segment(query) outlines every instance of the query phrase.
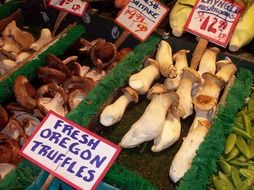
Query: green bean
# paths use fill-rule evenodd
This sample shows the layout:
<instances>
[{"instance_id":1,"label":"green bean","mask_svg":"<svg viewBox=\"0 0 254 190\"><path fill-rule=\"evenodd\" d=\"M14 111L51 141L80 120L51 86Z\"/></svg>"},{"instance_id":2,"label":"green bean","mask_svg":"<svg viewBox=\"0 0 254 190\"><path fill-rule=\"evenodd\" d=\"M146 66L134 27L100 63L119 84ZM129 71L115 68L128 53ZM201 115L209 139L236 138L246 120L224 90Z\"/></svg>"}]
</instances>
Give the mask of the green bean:
<instances>
[{"instance_id":1,"label":"green bean","mask_svg":"<svg viewBox=\"0 0 254 190\"><path fill-rule=\"evenodd\" d=\"M242 182L242 184L235 190L252 190L252 186L253 180L249 179L247 179Z\"/></svg>"},{"instance_id":2,"label":"green bean","mask_svg":"<svg viewBox=\"0 0 254 190\"><path fill-rule=\"evenodd\" d=\"M227 183L223 180L216 177L213 177L213 182L216 189L217 190L230 190L227 185Z\"/></svg>"},{"instance_id":3,"label":"green bean","mask_svg":"<svg viewBox=\"0 0 254 190\"><path fill-rule=\"evenodd\" d=\"M235 167L232 167L231 172L231 177L234 184L237 189L241 184L242 182L240 177L239 172Z\"/></svg>"},{"instance_id":4,"label":"green bean","mask_svg":"<svg viewBox=\"0 0 254 190\"><path fill-rule=\"evenodd\" d=\"M227 158L227 161L229 161L237 157L240 153L239 149L235 146L231 152L229 154Z\"/></svg>"},{"instance_id":5,"label":"green bean","mask_svg":"<svg viewBox=\"0 0 254 190\"><path fill-rule=\"evenodd\" d=\"M244 137L238 136L236 142L236 146L238 147L242 154L244 154L248 159L250 156L250 151L248 146L246 142L243 138Z\"/></svg>"},{"instance_id":6,"label":"green bean","mask_svg":"<svg viewBox=\"0 0 254 190\"><path fill-rule=\"evenodd\" d=\"M244 177L249 178L253 178L254 176L254 171L253 170L245 169L246 168L241 168L239 171Z\"/></svg>"},{"instance_id":7,"label":"green bean","mask_svg":"<svg viewBox=\"0 0 254 190\"><path fill-rule=\"evenodd\" d=\"M254 165L250 165L249 167L248 165L248 169L254 171Z\"/></svg>"},{"instance_id":8,"label":"green bean","mask_svg":"<svg viewBox=\"0 0 254 190\"><path fill-rule=\"evenodd\" d=\"M221 158L218 162L218 164L220 167L223 173L227 174L225 175L230 175L231 171L231 165L229 164L224 160L221 160Z\"/></svg>"},{"instance_id":9,"label":"green bean","mask_svg":"<svg viewBox=\"0 0 254 190\"><path fill-rule=\"evenodd\" d=\"M252 136L245 131L239 128L234 126L233 128L233 132L236 134L241 136L247 139L254 140Z\"/></svg>"},{"instance_id":10,"label":"green bean","mask_svg":"<svg viewBox=\"0 0 254 190\"><path fill-rule=\"evenodd\" d=\"M241 155L236 159L242 162L248 161L249 159L244 156L245 155Z\"/></svg>"},{"instance_id":11,"label":"green bean","mask_svg":"<svg viewBox=\"0 0 254 190\"><path fill-rule=\"evenodd\" d=\"M235 145L237 139L237 135L233 133L232 133L230 134L229 134L225 142L225 146L224 153L227 154L232 151Z\"/></svg>"},{"instance_id":12,"label":"green bean","mask_svg":"<svg viewBox=\"0 0 254 190\"><path fill-rule=\"evenodd\" d=\"M231 160L229 163L233 165L243 167L247 167L251 165L252 165L252 163L246 162L242 162L238 160L234 159L236 160Z\"/></svg>"},{"instance_id":13,"label":"green bean","mask_svg":"<svg viewBox=\"0 0 254 190\"><path fill-rule=\"evenodd\" d=\"M228 187L228 189L233 189L231 190L235 189L234 186L230 180L224 173L220 172L219 171L219 176L221 180L225 180L224 181Z\"/></svg>"},{"instance_id":14,"label":"green bean","mask_svg":"<svg viewBox=\"0 0 254 190\"><path fill-rule=\"evenodd\" d=\"M242 115L245 128L246 132L251 136L251 121L247 115L243 112L242 111Z\"/></svg>"}]
</instances>

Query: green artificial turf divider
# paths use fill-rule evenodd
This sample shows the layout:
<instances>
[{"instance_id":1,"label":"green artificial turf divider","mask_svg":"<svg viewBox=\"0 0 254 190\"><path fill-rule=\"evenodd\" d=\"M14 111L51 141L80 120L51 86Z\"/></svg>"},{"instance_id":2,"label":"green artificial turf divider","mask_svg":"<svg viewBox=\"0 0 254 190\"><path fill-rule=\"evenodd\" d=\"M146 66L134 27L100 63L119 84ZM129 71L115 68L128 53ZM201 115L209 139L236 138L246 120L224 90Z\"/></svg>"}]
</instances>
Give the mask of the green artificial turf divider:
<instances>
[{"instance_id":1,"label":"green artificial turf divider","mask_svg":"<svg viewBox=\"0 0 254 190\"><path fill-rule=\"evenodd\" d=\"M39 54L35 57L29 62L25 64L21 67L3 79L0 84L0 89L2 89L0 92L0 103L7 99L8 98L13 94L13 87L15 78L20 75L23 75L29 78L29 80L34 79L37 75L37 69L41 66L45 65L45 58L47 54L51 53L57 56L61 55L71 44L75 41L85 32L85 28L81 25L77 25L67 31L67 33L60 37L57 41L52 43L48 48Z\"/></svg>"},{"instance_id":2,"label":"green artificial turf divider","mask_svg":"<svg viewBox=\"0 0 254 190\"><path fill-rule=\"evenodd\" d=\"M1 19L8 16L13 12L17 10L17 9L21 7L23 1L21 0L11 0L13 1L9 1L9 2L4 4L0 6L0 19Z\"/></svg>"},{"instance_id":3,"label":"green artificial turf divider","mask_svg":"<svg viewBox=\"0 0 254 190\"><path fill-rule=\"evenodd\" d=\"M200 146L196 153L197 153L193 160L191 168L187 171L182 179L181 178L180 184L177 188L177 190L202 190L206 189L206 186L211 175L216 172L217 168L217 164L216 163L222 153L224 149L224 144L226 136L231 132L234 122L235 118L235 114L243 107L245 102L245 98L249 96L252 88L254 76L251 71L243 68L242 67L239 71L235 81L233 85L230 89L226 98L225 106L220 106L217 114L212 123L211 129L210 130L204 141Z\"/></svg>"}]
</instances>

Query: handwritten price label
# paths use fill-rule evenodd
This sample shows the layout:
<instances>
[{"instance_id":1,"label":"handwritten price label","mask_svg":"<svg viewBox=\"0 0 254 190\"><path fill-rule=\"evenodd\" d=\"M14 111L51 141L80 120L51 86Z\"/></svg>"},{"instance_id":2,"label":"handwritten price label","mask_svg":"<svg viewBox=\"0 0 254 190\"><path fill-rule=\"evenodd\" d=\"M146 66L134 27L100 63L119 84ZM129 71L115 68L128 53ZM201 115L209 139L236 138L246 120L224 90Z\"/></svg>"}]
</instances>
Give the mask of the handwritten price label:
<instances>
[{"instance_id":1,"label":"handwritten price label","mask_svg":"<svg viewBox=\"0 0 254 190\"><path fill-rule=\"evenodd\" d=\"M116 20L117 23L135 36L142 41L145 41L153 31L159 24L166 14L167 14L168 10L164 5L159 2L151 0L130 0L128 4L122 9Z\"/></svg>"},{"instance_id":2,"label":"handwritten price label","mask_svg":"<svg viewBox=\"0 0 254 190\"><path fill-rule=\"evenodd\" d=\"M80 0L52 0L49 2L49 6L53 7L60 10L63 10L72 14L79 16L84 16L86 10L88 5L88 3Z\"/></svg>"},{"instance_id":3,"label":"handwritten price label","mask_svg":"<svg viewBox=\"0 0 254 190\"><path fill-rule=\"evenodd\" d=\"M189 32L204 38L208 39L209 41L224 47L226 47L234 30L243 8L238 4L223 0L198 0L185 26L185 30Z\"/></svg>"}]
</instances>

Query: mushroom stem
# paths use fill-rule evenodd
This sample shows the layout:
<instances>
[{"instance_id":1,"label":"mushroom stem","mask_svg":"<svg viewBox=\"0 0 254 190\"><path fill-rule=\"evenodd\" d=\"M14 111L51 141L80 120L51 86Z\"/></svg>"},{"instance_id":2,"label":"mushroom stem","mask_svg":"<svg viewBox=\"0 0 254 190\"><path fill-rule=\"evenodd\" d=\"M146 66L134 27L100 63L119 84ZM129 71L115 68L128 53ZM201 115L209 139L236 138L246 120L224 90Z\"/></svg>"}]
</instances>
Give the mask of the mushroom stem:
<instances>
[{"instance_id":1,"label":"mushroom stem","mask_svg":"<svg viewBox=\"0 0 254 190\"><path fill-rule=\"evenodd\" d=\"M210 72L210 73L214 74L216 70L216 62L217 54L219 53L219 49L215 47L211 47L213 48L207 48L204 53L200 61L198 72L200 75L201 77L202 75L202 74L206 72Z\"/></svg>"},{"instance_id":2,"label":"mushroom stem","mask_svg":"<svg viewBox=\"0 0 254 190\"><path fill-rule=\"evenodd\" d=\"M129 86L136 90L138 93L139 94L143 94L147 93L152 84L155 79L159 78L160 74L157 61L153 59L149 58L148 58L145 63L146 66L142 70L137 73L133 74L129 79Z\"/></svg>"},{"instance_id":3,"label":"mushroom stem","mask_svg":"<svg viewBox=\"0 0 254 190\"><path fill-rule=\"evenodd\" d=\"M164 121L165 121L167 112L170 106L178 106L178 95L174 92L169 92L167 93L166 89L160 85L156 84L156 85L152 87L149 91L148 96L149 98L151 95L151 101L150 103L143 114L131 127L129 131L125 134L120 143L120 147L121 146L125 148L132 148L136 146L137 146L143 142L152 140L153 139L158 137L161 133L163 129Z\"/></svg>"},{"instance_id":4,"label":"mushroom stem","mask_svg":"<svg viewBox=\"0 0 254 190\"><path fill-rule=\"evenodd\" d=\"M30 45L29 49L34 50L32 51L37 51L43 47L45 45L49 43L52 39L51 31L49 29L45 28L44 27L41 31L40 38L35 42Z\"/></svg>"},{"instance_id":5,"label":"mushroom stem","mask_svg":"<svg viewBox=\"0 0 254 190\"><path fill-rule=\"evenodd\" d=\"M172 145L179 139L181 130L181 125L180 118L174 115L169 111L166 119L163 126L163 129L160 135L154 139L154 144L151 149L154 152L158 152L163 150L171 146Z\"/></svg>"},{"instance_id":6,"label":"mushroom stem","mask_svg":"<svg viewBox=\"0 0 254 190\"><path fill-rule=\"evenodd\" d=\"M173 64L172 55L172 50L170 44L164 40L161 40L161 41L157 49L156 58L156 60L159 64L159 69L161 74L165 77L171 78L175 78L177 76L177 72L176 69Z\"/></svg>"},{"instance_id":7,"label":"mushroom stem","mask_svg":"<svg viewBox=\"0 0 254 190\"><path fill-rule=\"evenodd\" d=\"M181 179L187 170L191 167L192 161L194 157L196 154L196 150L197 150L204 139L209 130L210 124L208 121L198 121L198 126L194 129L190 131L189 132L187 136L184 140L179 150L176 154L172 162L170 167L169 174L170 177L175 183Z\"/></svg>"},{"instance_id":8,"label":"mushroom stem","mask_svg":"<svg viewBox=\"0 0 254 190\"><path fill-rule=\"evenodd\" d=\"M138 96L134 90L128 87L126 87L124 91L126 92L121 96L113 103L105 107L100 117L100 122L105 126L110 126L116 123L121 120L122 117L129 103L134 101L137 102L138 100Z\"/></svg>"},{"instance_id":9,"label":"mushroom stem","mask_svg":"<svg viewBox=\"0 0 254 190\"><path fill-rule=\"evenodd\" d=\"M175 67L177 71L178 75L174 78L166 78L164 82L164 84L167 88L169 90L176 90L178 88L182 75L182 71L184 67L188 67L187 54L187 53L191 52L188 50L184 50L184 49L177 52L173 55L173 59L176 63L175 62Z\"/></svg>"},{"instance_id":10,"label":"mushroom stem","mask_svg":"<svg viewBox=\"0 0 254 190\"><path fill-rule=\"evenodd\" d=\"M237 70L237 67L229 60L220 60L222 61L217 61L216 63L218 70L218 72L216 74L217 76L222 78L225 82L228 82L233 75L234 75Z\"/></svg>"},{"instance_id":11,"label":"mushroom stem","mask_svg":"<svg viewBox=\"0 0 254 190\"><path fill-rule=\"evenodd\" d=\"M194 83L199 84L201 81L199 74L194 69L187 67L186 66L183 70L182 78L180 82L179 87L176 92L179 96L179 106L180 114L179 116L183 118L183 119L191 115L193 112L192 94L191 94L193 86Z\"/></svg>"}]
</instances>

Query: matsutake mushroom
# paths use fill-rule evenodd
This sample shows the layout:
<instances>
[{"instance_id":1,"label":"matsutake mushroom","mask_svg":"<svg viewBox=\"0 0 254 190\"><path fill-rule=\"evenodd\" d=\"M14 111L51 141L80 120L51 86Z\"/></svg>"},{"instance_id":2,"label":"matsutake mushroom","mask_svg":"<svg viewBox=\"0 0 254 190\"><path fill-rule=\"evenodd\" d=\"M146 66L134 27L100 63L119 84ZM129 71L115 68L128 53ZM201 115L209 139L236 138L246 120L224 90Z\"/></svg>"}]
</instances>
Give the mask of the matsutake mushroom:
<instances>
[{"instance_id":1,"label":"matsutake mushroom","mask_svg":"<svg viewBox=\"0 0 254 190\"><path fill-rule=\"evenodd\" d=\"M17 102L22 106L27 109L32 110L36 105L36 91L33 86L29 83L29 81L25 76L21 75L17 77L14 82L14 92L16 99Z\"/></svg>"},{"instance_id":2,"label":"matsutake mushroom","mask_svg":"<svg viewBox=\"0 0 254 190\"><path fill-rule=\"evenodd\" d=\"M121 120L124 113L126 109L130 102L134 102L137 103L138 101L138 95L136 92L136 91L129 87L127 87L123 89L123 95L122 95L116 100L111 104L106 106L103 110L100 116L100 123L104 125L105 126L111 126Z\"/></svg>"},{"instance_id":3,"label":"matsutake mushroom","mask_svg":"<svg viewBox=\"0 0 254 190\"><path fill-rule=\"evenodd\" d=\"M166 119L163 126L163 129L160 135L154 139L154 143L151 149L154 152L159 152L171 146L172 145L179 139L181 131L181 126L180 117L176 116L170 111L169 111Z\"/></svg>"},{"instance_id":4,"label":"matsutake mushroom","mask_svg":"<svg viewBox=\"0 0 254 190\"><path fill-rule=\"evenodd\" d=\"M49 83L49 84L41 86L37 91L37 97L38 95L37 101L37 105L41 111L45 114L49 111L51 110L57 113L62 116L66 116L64 115L67 114L68 111L66 107L65 109L66 97L64 91L64 89L56 84L57 83Z\"/></svg>"},{"instance_id":5,"label":"matsutake mushroom","mask_svg":"<svg viewBox=\"0 0 254 190\"><path fill-rule=\"evenodd\" d=\"M175 67L177 71L178 74L177 75L175 78L166 78L164 82L164 84L167 88L169 90L176 90L178 87L182 76L183 70L183 68L188 67L187 55L185 55L191 51L187 50L183 50L185 49L181 50L180 50L173 55L173 59L175 62Z\"/></svg>"},{"instance_id":6,"label":"matsutake mushroom","mask_svg":"<svg viewBox=\"0 0 254 190\"><path fill-rule=\"evenodd\" d=\"M169 107L177 107L179 98L175 92L167 92L167 89L161 84L157 83L150 89L147 96L151 101L143 114L131 127L121 140L120 145L125 148L132 148L137 146L143 142L152 140L160 135L163 129L163 127Z\"/></svg>"},{"instance_id":7,"label":"matsutake mushroom","mask_svg":"<svg viewBox=\"0 0 254 190\"><path fill-rule=\"evenodd\" d=\"M129 86L135 90L136 90L138 94L143 94L147 93L152 84L154 80L159 78L160 76L159 66L157 61L151 58L147 58L144 64L144 68L140 71L130 76L129 81Z\"/></svg>"},{"instance_id":8,"label":"matsutake mushroom","mask_svg":"<svg viewBox=\"0 0 254 190\"><path fill-rule=\"evenodd\" d=\"M45 45L49 43L52 39L52 35L50 30L46 28L43 28L41 31L40 38L35 42L30 45L29 49L33 50L34 51L38 51L40 49Z\"/></svg>"},{"instance_id":9,"label":"matsutake mushroom","mask_svg":"<svg viewBox=\"0 0 254 190\"><path fill-rule=\"evenodd\" d=\"M156 56L156 60L159 64L159 69L161 74L165 77L171 78L175 78L177 76L177 72L176 69L173 64L172 51L170 44L164 40L161 40L159 45L157 49Z\"/></svg>"},{"instance_id":10,"label":"matsutake mushroom","mask_svg":"<svg viewBox=\"0 0 254 190\"><path fill-rule=\"evenodd\" d=\"M176 110L178 110L180 115L179 116L183 118L183 119L189 116L193 113L192 92L193 84L199 84L201 81L201 79L198 73L198 72L191 68L187 67L186 66L183 70L182 78L180 82L179 86L176 92L178 94L179 98L179 108Z\"/></svg>"},{"instance_id":11,"label":"matsutake mushroom","mask_svg":"<svg viewBox=\"0 0 254 190\"><path fill-rule=\"evenodd\" d=\"M205 137L208 132L211 125L210 122L206 121L198 121L198 126L194 129L188 132L187 138L186 136L180 148L176 154L171 164L169 171L169 175L173 182L175 182L175 183L181 179L184 175L187 170L191 167L192 161L195 155L196 155L196 151L199 147L200 145L203 141Z\"/></svg>"}]
</instances>

